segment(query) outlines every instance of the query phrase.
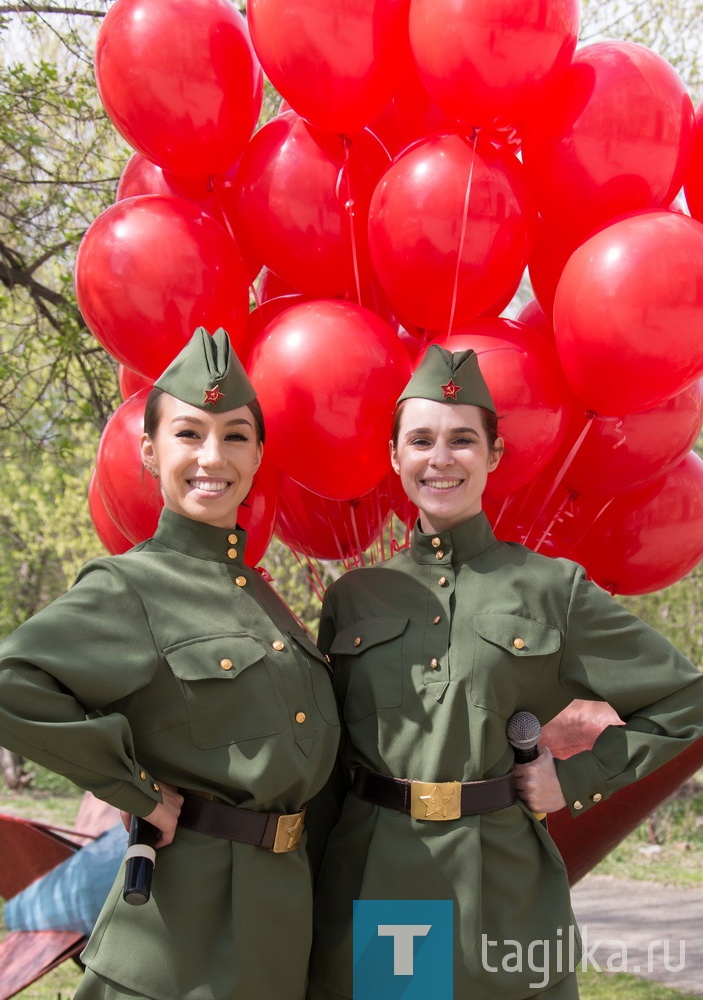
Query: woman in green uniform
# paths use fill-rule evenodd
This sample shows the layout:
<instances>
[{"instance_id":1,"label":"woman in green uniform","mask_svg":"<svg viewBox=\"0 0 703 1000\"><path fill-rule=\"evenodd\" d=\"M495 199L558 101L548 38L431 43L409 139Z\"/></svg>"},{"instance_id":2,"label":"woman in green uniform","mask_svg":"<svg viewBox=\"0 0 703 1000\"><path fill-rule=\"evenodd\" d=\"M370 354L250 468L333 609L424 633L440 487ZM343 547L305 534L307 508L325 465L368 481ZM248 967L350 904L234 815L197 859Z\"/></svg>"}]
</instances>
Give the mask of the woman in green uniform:
<instances>
[{"instance_id":1,"label":"woman in green uniform","mask_svg":"<svg viewBox=\"0 0 703 1000\"><path fill-rule=\"evenodd\" d=\"M565 866L543 823L534 815L568 806L575 816L673 757L703 734L703 676L670 643L585 579L584 569L570 561L543 557L518 544L498 542L482 510L481 495L502 451L493 403L472 351L453 354L431 345L399 401L391 451L393 466L420 515L408 548L386 562L347 573L326 591L318 645L330 658L347 736L343 758L352 780L323 859L316 894L314 940L308 1000L335 1000L352 997L352 901L357 900L452 900L453 921L453 994L456 1000L519 1000L539 994L557 1000L577 998L576 973L580 944L572 913ZM606 728L591 750L556 762L545 747L535 762L516 765L505 727L514 712L529 711L544 725L576 698L607 700L627 724Z\"/></svg>"},{"instance_id":2,"label":"woman in green uniform","mask_svg":"<svg viewBox=\"0 0 703 1000\"><path fill-rule=\"evenodd\" d=\"M147 403L141 453L146 470L159 478L165 506L154 537L120 556L94 560L84 568L70 591L23 625L0 646L0 744L58 772L126 812L146 819L160 831L150 902L130 907L122 898L120 873L83 956L87 970L77 996L84 1000L132 997L178 1000L303 1000L311 935L311 880L304 845L305 804L326 781L337 749L339 726L327 665L290 611L257 572L243 563L247 534L236 525L237 511L249 491L262 456L263 424L255 392L222 329L213 335L201 327L159 380Z\"/></svg>"}]
</instances>

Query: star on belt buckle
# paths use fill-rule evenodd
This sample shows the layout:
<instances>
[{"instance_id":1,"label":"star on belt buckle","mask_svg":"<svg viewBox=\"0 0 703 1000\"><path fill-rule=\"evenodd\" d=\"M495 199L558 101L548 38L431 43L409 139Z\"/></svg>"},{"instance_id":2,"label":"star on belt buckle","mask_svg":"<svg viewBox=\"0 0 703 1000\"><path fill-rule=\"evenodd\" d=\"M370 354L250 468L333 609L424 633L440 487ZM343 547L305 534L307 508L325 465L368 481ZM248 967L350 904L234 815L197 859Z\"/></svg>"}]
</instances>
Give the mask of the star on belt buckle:
<instances>
[{"instance_id":1,"label":"star on belt buckle","mask_svg":"<svg viewBox=\"0 0 703 1000\"><path fill-rule=\"evenodd\" d=\"M279 816L273 845L271 849L273 853L283 853L297 849L300 843L305 823L305 809L297 813Z\"/></svg>"},{"instance_id":2,"label":"star on belt buckle","mask_svg":"<svg viewBox=\"0 0 703 1000\"><path fill-rule=\"evenodd\" d=\"M438 783L415 781L411 781L410 786L411 795L410 814L415 819L431 821L442 821L458 819L461 815L461 782L442 782Z\"/></svg>"}]
</instances>

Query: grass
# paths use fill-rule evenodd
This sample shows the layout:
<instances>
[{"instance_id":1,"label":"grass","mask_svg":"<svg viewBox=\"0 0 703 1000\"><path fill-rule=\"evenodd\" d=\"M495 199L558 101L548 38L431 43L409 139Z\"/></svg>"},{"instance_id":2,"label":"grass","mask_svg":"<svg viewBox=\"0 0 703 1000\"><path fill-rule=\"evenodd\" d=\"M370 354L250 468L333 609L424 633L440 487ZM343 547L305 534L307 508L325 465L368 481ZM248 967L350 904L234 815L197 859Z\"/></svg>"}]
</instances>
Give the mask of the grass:
<instances>
[{"instance_id":1,"label":"grass","mask_svg":"<svg viewBox=\"0 0 703 1000\"><path fill-rule=\"evenodd\" d=\"M703 887L703 769L680 788L676 795L657 809L650 818L619 844L593 871L602 874L681 887Z\"/></svg>"},{"instance_id":2,"label":"grass","mask_svg":"<svg viewBox=\"0 0 703 1000\"><path fill-rule=\"evenodd\" d=\"M700 1000L700 996L684 993L658 983L646 980L624 973L616 973L598 972L590 968L587 972L578 972L578 981L581 1000L642 1000Z\"/></svg>"}]
</instances>

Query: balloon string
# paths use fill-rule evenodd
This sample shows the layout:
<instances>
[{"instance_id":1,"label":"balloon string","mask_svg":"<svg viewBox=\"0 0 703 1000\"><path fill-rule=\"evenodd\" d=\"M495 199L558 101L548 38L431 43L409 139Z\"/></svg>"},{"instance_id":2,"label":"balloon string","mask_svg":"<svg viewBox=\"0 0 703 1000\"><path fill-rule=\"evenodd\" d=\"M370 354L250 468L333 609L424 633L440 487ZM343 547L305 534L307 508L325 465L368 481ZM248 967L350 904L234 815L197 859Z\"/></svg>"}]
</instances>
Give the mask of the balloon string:
<instances>
[{"instance_id":1,"label":"balloon string","mask_svg":"<svg viewBox=\"0 0 703 1000\"><path fill-rule=\"evenodd\" d=\"M560 518L567 504L571 502L571 497L567 494L562 501L553 515L551 520L534 547L534 551L538 552L550 533L555 524Z\"/></svg>"},{"instance_id":2,"label":"balloon string","mask_svg":"<svg viewBox=\"0 0 703 1000\"><path fill-rule=\"evenodd\" d=\"M351 138L342 135L345 159L338 175L336 187L336 196L340 200L340 191L343 175L346 181L346 199L343 206L349 218L350 241L357 299L358 304L361 305L361 286L355 228L355 203L351 192L350 169L350 160Z\"/></svg>"},{"instance_id":3,"label":"balloon string","mask_svg":"<svg viewBox=\"0 0 703 1000\"><path fill-rule=\"evenodd\" d=\"M477 135L472 145L472 152L462 214L462 225L458 250L451 304L447 335L451 335L454 321L458 295L459 277L461 263L467 227L470 195L471 191L476 149L478 139Z\"/></svg>"},{"instance_id":4,"label":"balloon string","mask_svg":"<svg viewBox=\"0 0 703 1000\"><path fill-rule=\"evenodd\" d=\"M213 193L224 225L229 235L232 240L245 268L246 268L237 240L223 205L219 189L219 177L211 176L208 181L208 187ZM249 283L249 287L252 293L256 308L261 305L256 288L253 281Z\"/></svg>"},{"instance_id":5,"label":"balloon string","mask_svg":"<svg viewBox=\"0 0 703 1000\"><path fill-rule=\"evenodd\" d=\"M587 416L586 423L557 473L549 489L533 519L532 523L523 540L523 544L527 545L528 540L534 529L540 517L562 481L565 474L581 446L589 430L592 425L595 414L588 411Z\"/></svg>"}]
</instances>

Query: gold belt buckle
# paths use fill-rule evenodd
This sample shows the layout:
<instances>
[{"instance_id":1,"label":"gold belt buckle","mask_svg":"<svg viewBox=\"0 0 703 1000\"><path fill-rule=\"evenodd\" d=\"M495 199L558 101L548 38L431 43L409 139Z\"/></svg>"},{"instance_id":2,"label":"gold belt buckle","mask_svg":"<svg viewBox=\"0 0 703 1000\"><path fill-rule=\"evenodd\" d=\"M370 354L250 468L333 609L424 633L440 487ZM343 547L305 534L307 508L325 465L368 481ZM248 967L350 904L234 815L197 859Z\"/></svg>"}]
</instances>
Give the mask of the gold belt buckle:
<instances>
[{"instance_id":1,"label":"gold belt buckle","mask_svg":"<svg viewBox=\"0 0 703 1000\"><path fill-rule=\"evenodd\" d=\"M411 804L410 813L412 817L420 820L437 821L455 820L461 817L461 782L442 782L438 783L415 781L411 781Z\"/></svg>"},{"instance_id":2,"label":"gold belt buckle","mask_svg":"<svg viewBox=\"0 0 703 1000\"><path fill-rule=\"evenodd\" d=\"M279 816L273 845L271 849L274 853L283 853L297 849L300 843L305 823L305 808L298 813Z\"/></svg>"}]
</instances>

